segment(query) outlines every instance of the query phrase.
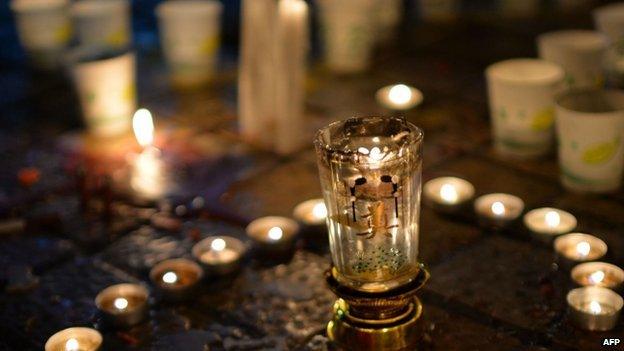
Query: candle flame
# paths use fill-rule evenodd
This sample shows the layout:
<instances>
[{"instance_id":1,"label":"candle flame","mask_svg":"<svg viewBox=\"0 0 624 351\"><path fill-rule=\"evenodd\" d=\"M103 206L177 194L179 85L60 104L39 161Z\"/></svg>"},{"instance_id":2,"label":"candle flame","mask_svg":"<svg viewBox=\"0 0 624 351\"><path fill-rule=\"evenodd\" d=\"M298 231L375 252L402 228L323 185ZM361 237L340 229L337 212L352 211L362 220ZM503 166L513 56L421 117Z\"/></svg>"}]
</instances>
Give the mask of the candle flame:
<instances>
[{"instance_id":1,"label":"candle flame","mask_svg":"<svg viewBox=\"0 0 624 351\"><path fill-rule=\"evenodd\" d=\"M312 213L314 217L321 219L323 219L327 217L327 209L324 203L320 202L313 206Z\"/></svg>"},{"instance_id":2,"label":"candle flame","mask_svg":"<svg viewBox=\"0 0 624 351\"><path fill-rule=\"evenodd\" d=\"M458 194L456 189L454 185L450 184L444 184L440 189L440 195L442 199L443 200L448 203L453 203L457 202L458 198Z\"/></svg>"},{"instance_id":3,"label":"candle flame","mask_svg":"<svg viewBox=\"0 0 624 351\"><path fill-rule=\"evenodd\" d=\"M589 254L591 247L589 243L585 241L580 241L576 246L576 250L580 256L585 257Z\"/></svg>"},{"instance_id":4,"label":"candle flame","mask_svg":"<svg viewBox=\"0 0 624 351\"><path fill-rule=\"evenodd\" d=\"M497 202L492 203L491 208L492 213L498 216L500 216L504 215L506 211L505 207L503 203L499 201L495 201Z\"/></svg>"},{"instance_id":5,"label":"candle flame","mask_svg":"<svg viewBox=\"0 0 624 351\"><path fill-rule=\"evenodd\" d=\"M359 147L358 150L358 152L362 154L367 155L369 154L369 150L365 147Z\"/></svg>"},{"instance_id":6,"label":"candle flame","mask_svg":"<svg viewBox=\"0 0 624 351\"><path fill-rule=\"evenodd\" d=\"M125 298L116 298L113 303L116 309L123 310L127 308L129 303L128 304L128 300Z\"/></svg>"},{"instance_id":7,"label":"candle flame","mask_svg":"<svg viewBox=\"0 0 624 351\"><path fill-rule=\"evenodd\" d=\"M136 111L133 118L133 128L135 136L139 144L144 148L152 145L153 141L154 133L154 126L152 116L150 112L146 109L143 108Z\"/></svg>"},{"instance_id":8,"label":"candle flame","mask_svg":"<svg viewBox=\"0 0 624 351\"><path fill-rule=\"evenodd\" d=\"M601 313L602 312L602 308L600 304L596 301L591 301L589 305L589 310L590 308L591 313L596 314L596 315Z\"/></svg>"},{"instance_id":9,"label":"candle flame","mask_svg":"<svg viewBox=\"0 0 624 351\"><path fill-rule=\"evenodd\" d=\"M388 95L388 99L395 104L402 105L407 104L411 100L412 96L412 91L407 85L403 84L398 84L389 89Z\"/></svg>"},{"instance_id":10,"label":"candle flame","mask_svg":"<svg viewBox=\"0 0 624 351\"><path fill-rule=\"evenodd\" d=\"M283 235L283 231L281 228L277 227L273 227L269 229L268 233L268 237L271 239L276 241L281 239Z\"/></svg>"},{"instance_id":11,"label":"candle flame","mask_svg":"<svg viewBox=\"0 0 624 351\"><path fill-rule=\"evenodd\" d=\"M164 282L168 284L173 284L177 282L178 281L178 277L176 273L174 272L166 272L162 277L163 282Z\"/></svg>"},{"instance_id":12,"label":"candle flame","mask_svg":"<svg viewBox=\"0 0 624 351\"><path fill-rule=\"evenodd\" d=\"M561 219L559 213L558 213L554 211L548 211L545 215L545 221L548 227L554 228L555 227L559 226Z\"/></svg>"},{"instance_id":13,"label":"candle flame","mask_svg":"<svg viewBox=\"0 0 624 351\"><path fill-rule=\"evenodd\" d=\"M219 252L224 250L226 246L226 241L220 238L216 238L218 239L214 239L211 243L211 249L215 251L219 251Z\"/></svg>"},{"instance_id":14,"label":"candle flame","mask_svg":"<svg viewBox=\"0 0 624 351\"><path fill-rule=\"evenodd\" d=\"M380 142L380 138L378 137L373 137L372 140L373 142L378 143Z\"/></svg>"},{"instance_id":15,"label":"candle flame","mask_svg":"<svg viewBox=\"0 0 624 351\"><path fill-rule=\"evenodd\" d=\"M79 344L78 340L74 338L71 338L67 340L65 344L65 351L78 351L79 349Z\"/></svg>"},{"instance_id":16,"label":"candle flame","mask_svg":"<svg viewBox=\"0 0 624 351\"><path fill-rule=\"evenodd\" d=\"M595 285L598 284L599 284L603 281L605 277L605 273L603 271L599 270L598 271L591 273L589 277L590 282Z\"/></svg>"}]
</instances>

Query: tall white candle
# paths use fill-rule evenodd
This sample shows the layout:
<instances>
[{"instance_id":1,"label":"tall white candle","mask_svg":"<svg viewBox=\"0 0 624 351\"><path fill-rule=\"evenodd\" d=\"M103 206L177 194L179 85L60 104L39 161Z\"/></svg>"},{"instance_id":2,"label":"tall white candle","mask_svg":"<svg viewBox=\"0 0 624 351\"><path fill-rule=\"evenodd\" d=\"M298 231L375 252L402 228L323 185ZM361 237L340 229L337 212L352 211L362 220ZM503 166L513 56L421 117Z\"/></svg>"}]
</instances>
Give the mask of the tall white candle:
<instances>
[{"instance_id":1,"label":"tall white candle","mask_svg":"<svg viewBox=\"0 0 624 351\"><path fill-rule=\"evenodd\" d=\"M275 91L274 79L275 67L273 63L274 56L276 4L274 0L243 0L242 5L242 22L239 73L239 98L238 102L240 130L241 134L249 140L267 147L271 147L273 137L272 132L274 123Z\"/></svg>"},{"instance_id":2,"label":"tall white candle","mask_svg":"<svg viewBox=\"0 0 624 351\"><path fill-rule=\"evenodd\" d=\"M304 120L304 85L307 51L308 53L308 5L302 0L279 0L278 9L275 80L276 84L276 128L275 149L278 153L287 154L298 150L304 142L303 134Z\"/></svg>"}]
</instances>

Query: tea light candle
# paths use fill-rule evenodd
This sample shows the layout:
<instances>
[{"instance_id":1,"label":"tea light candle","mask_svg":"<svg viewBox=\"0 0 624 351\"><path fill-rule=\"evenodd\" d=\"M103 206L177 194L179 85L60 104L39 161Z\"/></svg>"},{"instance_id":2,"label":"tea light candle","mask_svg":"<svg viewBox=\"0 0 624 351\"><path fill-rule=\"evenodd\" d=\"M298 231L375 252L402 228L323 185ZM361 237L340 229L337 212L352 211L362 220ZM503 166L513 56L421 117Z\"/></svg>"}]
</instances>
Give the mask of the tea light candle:
<instances>
[{"instance_id":1,"label":"tea light candle","mask_svg":"<svg viewBox=\"0 0 624 351\"><path fill-rule=\"evenodd\" d=\"M296 221L289 218L276 216L268 216L254 220L247 226L246 231L247 235L253 240L254 244L259 251L264 254L275 253L287 253L292 251L296 238L300 228Z\"/></svg>"},{"instance_id":2,"label":"tea light candle","mask_svg":"<svg viewBox=\"0 0 624 351\"><path fill-rule=\"evenodd\" d=\"M293 215L296 220L304 225L309 226L324 226L326 222L327 214L327 209L323 199L319 198L305 201L299 204L294 208Z\"/></svg>"},{"instance_id":3,"label":"tea light candle","mask_svg":"<svg viewBox=\"0 0 624 351\"><path fill-rule=\"evenodd\" d=\"M557 235L567 233L575 229L577 224L576 218L571 214L565 211L554 208L543 207L529 211L524 217L524 224L532 233L545 237L549 239Z\"/></svg>"},{"instance_id":4,"label":"tea light candle","mask_svg":"<svg viewBox=\"0 0 624 351\"><path fill-rule=\"evenodd\" d=\"M473 198L475 191L474 186L469 182L463 179L455 177L437 177L425 183L423 189L423 193L426 203L435 209L447 212L452 212L457 210Z\"/></svg>"},{"instance_id":5,"label":"tea light candle","mask_svg":"<svg viewBox=\"0 0 624 351\"><path fill-rule=\"evenodd\" d=\"M95 329L83 327L72 327L59 331L50 337L45 344L45 351L95 351L99 350L103 340L102 335Z\"/></svg>"},{"instance_id":6,"label":"tea light candle","mask_svg":"<svg viewBox=\"0 0 624 351\"><path fill-rule=\"evenodd\" d=\"M395 85L390 85L382 88L377 91L376 96L377 102L384 107L391 110L400 111L405 111L413 108L420 104L423 100L423 95L421 91L413 87L403 84L397 84Z\"/></svg>"},{"instance_id":7,"label":"tea light candle","mask_svg":"<svg viewBox=\"0 0 624 351\"><path fill-rule=\"evenodd\" d=\"M603 257L607 251L607 246L605 242L598 238L589 234L577 233L570 233L558 237L554 242L554 248L558 256L573 263L597 260Z\"/></svg>"},{"instance_id":8,"label":"tea light candle","mask_svg":"<svg viewBox=\"0 0 624 351\"><path fill-rule=\"evenodd\" d=\"M107 321L116 326L123 327L129 327L138 324L145 318L147 311L147 302L149 295L148 290L141 285L135 284L117 284L106 288L96 295L95 304L105 317Z\"/></svg>"},{"instance_id":9,"label":"tea light candle","mask_svg":"<svg viewBox=\"0 0 624 351\"><path fill-rule=\"evenodd\" d=\"M193 255L200 263L208 273L212 273L222 275L232 273L240 268L240 262L246 251L246 248L242 241L230 236L213 236L205 239L195 244L192 250Z\"/></svg>"},{"instance_id":10,"label":"tea light candle","mask_svg":"<svg viewBox=\"0 0 624 351\"><path fill-rule=\"evenodd\" d=\"M203 272L200 266L196 263L187 259L180 258L178 259L171 259L160 262L153 267L150 272L150 279L154 285L161 294L163 298L170 300L182 300L191 296L195 291L196 287L203 277Z\"/></svg>"},{"instance_id":11,"label":"tea light candle","mask_svg":"<svg viewBox=\"0 0 624 351\"><path fill-rule=\"evenodd\" d=\"M604 262L588 262L577 265L573 268L570 274L573 281L580 286L598 286L613 289L617 289L621 288L624 281L624 270L615 265Z\"/></svg>"},{"instance_id":12,"label":"tea light candle","mask_svg":"<svg viewBox=\"0 0 624 351\"><path fill-rule=\"evenodd\" d=\"M518 218L524 209L524 202L518 197L513 195L502 193L494 193L481 196L477 198L474 205L475 211L479 217L480 222L486 226L503 227L509 224L513 221Z\"/></svg>"},{"instance_id":13,"label":"tea light candle","mask_svg":"<svg viewBox=\"0 0 624 351\"><path fill-rule=\"evenodd\" d=\"M571 320L580 328L593 331L607 331L613 329L616 325L624 302L621 296L611 290L602 287L592 286L587 287L583 287L571 290L567 296L567 301L570 313Z\"/></svg>"}]
</instances>

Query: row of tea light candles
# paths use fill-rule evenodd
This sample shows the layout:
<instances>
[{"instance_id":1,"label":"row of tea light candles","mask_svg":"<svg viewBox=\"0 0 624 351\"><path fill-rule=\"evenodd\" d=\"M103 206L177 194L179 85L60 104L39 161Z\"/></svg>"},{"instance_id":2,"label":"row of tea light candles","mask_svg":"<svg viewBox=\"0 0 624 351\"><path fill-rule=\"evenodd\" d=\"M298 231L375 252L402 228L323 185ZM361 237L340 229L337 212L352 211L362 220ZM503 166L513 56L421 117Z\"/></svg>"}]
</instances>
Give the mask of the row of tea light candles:
<instances>
[{"instance_id":1,"label":"row of tea light candles","mask_svg":"<svg viewBox=\"0 0 624 351\"><path fill-rule=\"evenodd\" d=\"M211 236L195 244L192 249L192 254L196 261L183 258L168 259L156 264L150 271L149 275L155 289L163 299L177 301L184 300L192 295L203 278L205 273L213 275L226 275L237 271L248 247L239 239L229 236ZM298 233L303 229L320 229L324 228L327 212L323 199L313 199L303 202L294 208L293 216L296 220L285 217L271 216L258 218L247 225L246 232L259 254L268 257L274 257L292 252ZM148 311L149 290L141 284L122 283L108 287L99 292L95 299L95 304L106 322L113 326L123 328L138 324L146 318ZM75 327L62 330L51 336L45 344L45 351L94 351L99 349L103 341L102 335L96 329L81 327Z\"/></svg>"},{"instance_id":2,"label":"row of tea light candles","mask_svg":"<svg viewBox=\"0 0 624 351\"><path fill-rule=\"evenodd\" d=\"M524 215L523 221L525 225L537 238L548 241L555 237L553 246L562 264L569 266L579 263L571 271L570 275L573 281L581 287L571 290L566 297L572 319L580 327L590 330L610 330L615 327L624 303L622 297L612 290L621 289L624 282L624 270L614 265L604 262L586 262L598 260L605 256L608 248L604 241L592 235L580 233L569 233L577 227L577 220L573 215L563 210L552 208L539 208L530 211ZM463 179L455 177L440 177L428 181L423 188L424 197L427 204L440 212L453 213L465 208L474 197L475 189L471 183ZM502 193L494 193L478 197L474 202L474 209L482 225L500 228L510 224L520 216L524 209L524 202L516 196Z\"/></svg>"}]
</instances>

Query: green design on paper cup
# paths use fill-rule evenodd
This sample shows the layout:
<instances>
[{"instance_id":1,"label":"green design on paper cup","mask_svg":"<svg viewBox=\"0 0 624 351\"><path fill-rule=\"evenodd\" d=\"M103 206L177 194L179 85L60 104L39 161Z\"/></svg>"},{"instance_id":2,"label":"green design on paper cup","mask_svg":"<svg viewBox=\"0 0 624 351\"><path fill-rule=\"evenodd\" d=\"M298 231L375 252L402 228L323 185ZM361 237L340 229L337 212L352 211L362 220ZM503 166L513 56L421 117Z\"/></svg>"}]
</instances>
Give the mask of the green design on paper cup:
<instances>
[{"instance_id":1,"label":"green design on paper cup","mask_svg":"<svg viewBox=\"0 0 624 351\"><path fill-rule=\"evenodd\" d=\"M68 42L71 38L72 33L72 29L71 25L68 21L67 23L65 23L61 26L57 28L54 34L55 41L58 43L64 43Z\"/></svg>"},{"instance_id":2,"label":"green design on paper cup","mask_svg":"<svg viewBox=\"0 0 624 351\"><path fill-rule=\"evenodd\" d=\"M530 151L538 149L543 149L545 144L541 143L529 143L521 142L514 140L502 138L503 139L499 139L500 144L501 144L510 149L514 149L520 151Z\"/></svg>"},{"instance_id":3,"label":"green design on paper cup","mask_svg":"<svg viewBox=\"0 0 624 351\"><path fill-rule=\"evenodd\" d=\"M211 55L217 50L219 43L219 37L217 36L211 36L204 39L200 47L200 53L207 56Z\"/></svg>"},{"instance_id":4,"label":"green design on paper cup","mask_svg":"<svg viewBox=\"0 0 624 351\"><path fill-rule=\"evenodd\" d=\"M100 115L96 117L88 120L88 122L91 126L98 127L104 126L112 124L118 123L122 121L128 120L128 116L122 115Z\"/></svg>"},{"instance_id":5,"label":"green design on paper cup","mask_svg":"<svg viewBox=\"0 0 624 351\"><path fill-rule=\"evenodd\" d=\"M574 86L575 82L575 80L573 76L568 73L566 73L564 79L565 84L569 87L570 87Z\"/></svg>"},{"instance_id":6,"label":"green design on paper cup","mask_svg":"<svg viewBox=\"0 0 624 351\"><path fill-rule=\"evenodd\" d=\"M499 118L503 120L506 120L508 116L507 113L506 109L504 107L500 107L499 110Z\"/></svg>"},{"instance_id":7,"label":"green design on paper cup","mask_svg":"<svg viewBox=\"0 0 624 351\"><path fill-rule=\"evenodd\" d=\"M592 165L601 164L607 162L613 158L616 153L618 148L620 144L620 137L617 137L613 140L608 142L596 143L589 147L583 152L582 157L582 161L587 164Z\"/></svg>"},{"instance_id":8,"label":"green design on paper cup","mask_svg":"<svg viewBox=\"0 0 624 351\"><path fill-rule=\"evenodd\" d=\"M565 167L561 165L561 171L564 176L565 177L570 181L577 184L584 185L595 185L606 184L612 182L609 180L600 180L592 179L577 175Z\"/></svg>"},{"instance_id":9,"label":"green design on paper cup","mask_svg":"<svg viewBox=\"0 0 624 351\"><path fill-rule=\"evenodd\" d=\"M123 99L127 101L134 101L136 97L136 88L134 84L132 83L131 83L127 85L126 86L123 91L122 94Z\"/></svg>"},{"instance_id":10,"label":"green design on paper cup","mask_svg":"<svg viewBox=\"0 0 624 351\"><path fill-rule=\"evenodd\" d=\"M110 33L106 38L106 43L113 46L120 46L124 45L127 41L127 36L125 30L122 28L119 29L114 31Z\"/></svg>"},{"instance_id":11,"label":"green design on paper cup","mask_svg":"<svg viewBox=\"0 0 624 351\"><path fill-rule=\"evenodd\" d=\"M547 130L552 127L554 120L554 110L551 106L542 110L533 116L531 123L531 130L536 131L543 131Z\"/></svg>"}]
</instances>

